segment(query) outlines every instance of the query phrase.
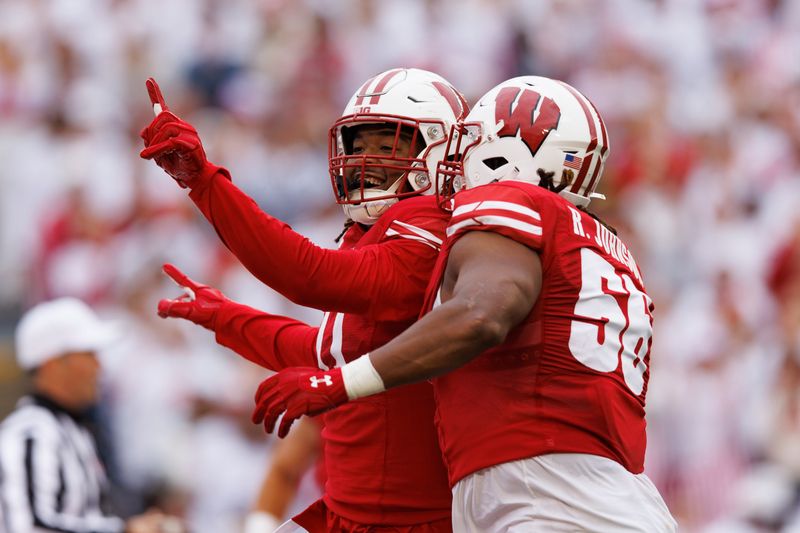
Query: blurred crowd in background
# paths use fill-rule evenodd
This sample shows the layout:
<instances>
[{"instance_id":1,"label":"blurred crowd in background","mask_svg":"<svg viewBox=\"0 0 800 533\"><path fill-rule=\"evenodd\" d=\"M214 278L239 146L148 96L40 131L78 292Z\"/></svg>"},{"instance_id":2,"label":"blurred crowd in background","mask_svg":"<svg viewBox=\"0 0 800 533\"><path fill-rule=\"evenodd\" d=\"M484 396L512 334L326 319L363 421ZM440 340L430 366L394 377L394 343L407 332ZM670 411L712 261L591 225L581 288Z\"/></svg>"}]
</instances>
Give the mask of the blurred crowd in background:
<instances>
[{"instance_id":1,"label":"blurred crowd in background","mask_svg":"<svg viewBox=\"0 0 800 533\"><path fill-rule=\"evenodd\" d=\"M370 76L395 65L430 69L449 79L471 102L495 84L514 75L533 74L565 79L591 98L606 120L612 151L598 191L609 197L590 206L619 231L637 258L656 306L650 389L647 469L684 531L800 531L800 2L789 0L227 0L1 0L0 5L0 416L10 411L26 380L13 364L13 328L21 312L42 299L67 295L81 297L105 316L124 321L128 336L105 356L105 454L120 491L118 503L132 512L153 502L187 519L195 533L235 532L256 495L274 439L249 422L253 391L266 372L217 346L211 333L188 324L158 319L156 301L181 292L159 270L164 261L250 305L316 323L318 313L294 306L255 280L231 256L176 183L153 164L139 159L139 131L153 118L143 81L151 75L158 80L172 109L198 127L211 161L229 168L236 183L268 211L323 246L332 247L344 220L333 198L327 170L327 130L353 92Z\"/></svg>"}]
</instances>

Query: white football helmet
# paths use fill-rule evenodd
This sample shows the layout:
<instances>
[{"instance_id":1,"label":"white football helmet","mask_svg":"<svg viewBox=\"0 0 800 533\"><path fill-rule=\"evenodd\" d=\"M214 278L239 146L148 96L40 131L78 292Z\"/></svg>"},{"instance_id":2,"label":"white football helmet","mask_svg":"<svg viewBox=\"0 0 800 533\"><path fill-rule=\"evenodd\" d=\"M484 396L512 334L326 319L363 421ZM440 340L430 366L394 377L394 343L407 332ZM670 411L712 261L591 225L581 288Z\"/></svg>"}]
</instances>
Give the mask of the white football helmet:
<instances>
[{"instance_id":1,"label":"white football helmet","mask_svg":"<svg viewBox=\"0 0 800 533\"><path fill-rule=\"evenodd\" d=\"M587 206L592 199L605 197L594 192L602 175L604 164L609 152L609 141L604 122L594 106L583 94L564 82L539 76L522 76L505 81L487 92L478 102L464 121L451 132L446 158L439 164L436 187L444 197L442 203L446 203L450 196L462 188L470 188L502 180L524 181L543 186L561 195L577 206Z\"/></svg>"},{"instance_id":2,"label":"white football helmet","mask_svg":"<svg viewBox=\"0 0 800 533\"><path fill-rule=\"evenodd\" d=\"M465 99L450 83L438 75L424 70L397 68L381 73L367 80L350 99L342 115L332 126L329 133L329 171L337 203L342 204L347 217L362 224L373 224L382 213L401 198L424 193L432 193L432 183L438 162L444 158L448 138L452 128L458 121L464 119L469 110ZM390 155L352 154L352 147L355 127L371 124L385 124L395 131L394 148ZM401 172L399 179L382 187L368 183L368 173L390 171ZM401 133L408 139L410 134L411 146L423 146L420 152L409 157L401 157L396 154Z\"/></svg>"}]
</instances>

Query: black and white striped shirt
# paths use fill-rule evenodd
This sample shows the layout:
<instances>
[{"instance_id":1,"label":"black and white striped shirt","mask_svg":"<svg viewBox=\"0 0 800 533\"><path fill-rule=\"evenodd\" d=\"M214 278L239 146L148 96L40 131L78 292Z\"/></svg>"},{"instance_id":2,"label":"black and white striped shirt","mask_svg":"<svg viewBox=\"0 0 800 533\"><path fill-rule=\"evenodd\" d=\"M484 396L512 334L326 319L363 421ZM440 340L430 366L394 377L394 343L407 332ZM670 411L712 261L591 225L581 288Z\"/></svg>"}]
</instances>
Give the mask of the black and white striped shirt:
<instances>
[{"instance_id":1,"label":"black and white striped shirt","mask_svg":"<svg viewBox=\"0 0 800 533\"><path fill-rule=\"evenodd\" d=\"M120 532L124 530L124 523L121 519L102 513L102 502L108 486L106 474L98 456L92 435L79 419L52 402L40 396L26 396L20 400L15 409L0 425L0 531L4 533L28 533L51 532L92 533Z\"/></svg>"}]
</instances>

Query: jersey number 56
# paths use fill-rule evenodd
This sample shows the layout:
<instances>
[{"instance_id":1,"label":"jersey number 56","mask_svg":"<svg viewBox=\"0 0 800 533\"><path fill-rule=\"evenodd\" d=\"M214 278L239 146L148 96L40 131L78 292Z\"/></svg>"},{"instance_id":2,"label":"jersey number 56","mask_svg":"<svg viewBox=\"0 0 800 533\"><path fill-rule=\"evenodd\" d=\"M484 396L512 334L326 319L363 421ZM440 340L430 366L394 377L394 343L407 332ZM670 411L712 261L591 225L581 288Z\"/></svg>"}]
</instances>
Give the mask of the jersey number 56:
<instances>
[{"instance_id":1,"label":"jersey number 56","mask_svg":"<svg viewBox=\"0 0 800 533\"><path fill-rule=\"evenodd\" d=\"M569 348L574 357L589 368L602 372L614 372L621 366L625 382L635 395L640 395L643 389L646 368L645 358L650 349L652 329L651 299L644 293L637 289L632 280L626 273L618 273L610 263L596 252L588 248L581 248L581 288L574 312L576 318L572 321L569 343Z\"/></svg>"}]
</instances>

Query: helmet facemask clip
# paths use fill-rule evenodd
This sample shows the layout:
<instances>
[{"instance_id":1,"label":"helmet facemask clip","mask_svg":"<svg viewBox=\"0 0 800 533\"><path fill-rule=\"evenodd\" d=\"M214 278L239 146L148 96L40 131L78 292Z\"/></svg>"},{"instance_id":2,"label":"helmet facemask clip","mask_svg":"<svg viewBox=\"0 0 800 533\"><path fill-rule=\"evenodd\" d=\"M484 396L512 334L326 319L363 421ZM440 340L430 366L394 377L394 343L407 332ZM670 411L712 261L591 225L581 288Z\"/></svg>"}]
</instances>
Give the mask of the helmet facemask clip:
<instances>
[{"instance_id":1,"label":"helmet facemask clip","mask_svg":"<svg viewBox=\"0 0 800 533\"><path fill-rule=\"evenodd\" d=\"M436 177L436 192L440 209L451 210L453 196L465 186L464 169L464 159L467 152L473 147L481 143L482 137L480 124L460 122L452 126L445 150L445 157L437 164Z\"/></svg>"}]
</instances>

